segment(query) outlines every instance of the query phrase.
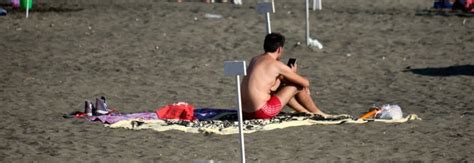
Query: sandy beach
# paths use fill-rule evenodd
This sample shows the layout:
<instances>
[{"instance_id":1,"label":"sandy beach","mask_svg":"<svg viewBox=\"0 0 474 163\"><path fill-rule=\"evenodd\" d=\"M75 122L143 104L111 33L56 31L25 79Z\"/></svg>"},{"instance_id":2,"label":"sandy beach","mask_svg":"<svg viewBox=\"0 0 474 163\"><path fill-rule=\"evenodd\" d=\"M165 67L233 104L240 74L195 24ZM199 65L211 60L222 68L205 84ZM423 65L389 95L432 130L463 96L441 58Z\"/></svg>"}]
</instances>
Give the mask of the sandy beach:
<instances>
[{"instance_id":1,"label":"sandy beach","mask_svg":"<svg viewBox=\"0 0 474 163\"><path fill-rule=\"evenodd\" d=\"M212 160L226 162L240 162L238 135L215 135L193 134L176 131L158 132L149 130L108 129L101 124L80 119L64 119L62 114L83 110L84 100L92 100L103 95L108 98L109 105L124 113L146 112L174 102L185 101L197 107L235 108L235 78L224 76L224 60L247 60L263 52L262 44L265 33L264 16L257 13L255 7L258 0L244 0L242 7L226 3L176 2L161 0L65 0L37 0L27 20L23 11L13 11L4 3L0 5L9 11L8 16L0 16L0 131L0 162L191 162L195 160ZM397 124L380 123L302 126L247 134L245 138L247 162L474 162L474 156L474 91L474 17L421 14L432 6L433 0L339 0L323 1L323 11L310 11L311 35L323 44L323 50L304 46L305 4L303 0L286 1L275 0L276 13L271 15L272 31L282 33L287 39L283 61L291 57L298 58L298 71L310 80L313 98L321 109L329 113L359 115L374 105L399 104L406 114L416 114L424 120ZM223 18L205 18L206 14L219 15Z\"/></svg>"}]
</instances>

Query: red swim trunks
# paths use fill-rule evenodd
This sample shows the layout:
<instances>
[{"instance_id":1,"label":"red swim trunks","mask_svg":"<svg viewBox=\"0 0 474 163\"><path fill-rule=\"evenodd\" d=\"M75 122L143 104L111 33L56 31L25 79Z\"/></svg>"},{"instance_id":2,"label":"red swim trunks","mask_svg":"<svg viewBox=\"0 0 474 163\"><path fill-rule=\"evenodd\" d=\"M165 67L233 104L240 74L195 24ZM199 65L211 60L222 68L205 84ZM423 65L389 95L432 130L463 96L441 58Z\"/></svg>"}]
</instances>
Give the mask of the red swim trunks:
<instances>
[{"instance_id":1,"label":"red swim trunks","mask_svg":"<svg viewBox=\"0 0 474 163\"><path fill-rule=\"evenodd\" d=\"M265 105L260 108L260 109L254 112L250 113L243 112L243 115L245 119L268 119L272 118L278 114L282 109L283 108L281 104L281 102L277 96L271 96L271 98L267 101Z\"/></svg>"}]
</instances>

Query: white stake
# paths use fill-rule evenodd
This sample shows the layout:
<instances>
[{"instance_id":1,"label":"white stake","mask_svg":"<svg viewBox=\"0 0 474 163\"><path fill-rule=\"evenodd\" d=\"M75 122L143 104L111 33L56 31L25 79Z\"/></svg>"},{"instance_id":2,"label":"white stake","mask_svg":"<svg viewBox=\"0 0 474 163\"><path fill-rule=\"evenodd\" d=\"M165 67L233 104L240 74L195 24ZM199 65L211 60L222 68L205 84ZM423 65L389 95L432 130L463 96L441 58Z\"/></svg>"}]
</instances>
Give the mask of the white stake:
<instances>
[{"instance_id":1,"label":"white stake","mask_svg":"<svg viewBox=\"0 0 474 163\"><path fill-rule=\"evenodd\" d=\"M266 18L265 16L266 24L266 30L269 35L271 32L271 25L270 16L270 12L266 12Z\"/></svg>"},{"instance_id":2,"label":"white stake","mask_svg":"<svg viewBox=\"0 0 474 163\"><path fill-rule=\"evenodd\" d=\"M305 4L306 2L305 7L306 5L305 12L306 10L305 19L306 19L305 22L305 31L306 45L309 45L310 34L309 31L309 0L305 0Z\"/></svg>"},{"instance_id":3,"label":"white stake","mask_svg":"<svg viewBox=\"0 0 474 163\"><path fill-rule=\"evenodd\" d=\"M263 3L258 3L256 8L258 13L263 14L265 14L266 28L266 30L267 34L271 33L271 27L270 14L275 11L274 10L272 4L274 3L265 2L261 2Z\"/></svg>"},{"instance_id":4,"label":"white stake","mask_svg":"<svg viewBox=\"0 0 474 163\"><path fill-rule=\"evenodd\" d=\"M271 4L272 2L272 8L274 14L276 12L275 8L275 4L274 0L272 0Z\"/></svg>"},{"instance_id":5,"label":"white stake","mask_svg":"<svg viewBox=\"0 0 474 163\"><path fill-rule=\"evenodd\" d=\"M26 18L28 18L29 14L29 0L26 0Z\"/></svg>"},{"instance_id":6,"label":"white stake","mask_svg":"<svg viewBox=\"0 0 474 163\"><path fill-rule=\"evenodd\" d=\"M310 38L310 34L309 13L309 0L306 0L306 13L305 17L306 19L305 23L306 27L305 26L306 41L306 45L310 47L316 47L322 50L323 46L317 39L312 39Z\"/></svg>"},{"instance_id":7,"label":"white stake","mask_svg":"<svg viewBox=\"0 0 474 163\"><path fill-rule=\"evenodd\" d=\"M238 107L238 115L239 129L240 139L241 159L241 163L245 163L245 145L243 129L243 125L242 104L241 99L240 80L240 76L245 76L246 74L246 62L244 61L225 61L224 64L224 74L227 76L236 76L236 83Z\"/></svg>"},{"instance_id":8,"label":"white stake","mask_svg":"<svg viewBox=\"0 0 474 163\"><path fill-rule=\"evenodd\" d=\"M243 123L242 106L241 98L240 83L240 75L236 75L237 89L238 101L238 114L239 128L240 140L241 158L241 162L243 163L247 162L245 160L245 145L243 129Z\"/></svg>"}]
</instances>

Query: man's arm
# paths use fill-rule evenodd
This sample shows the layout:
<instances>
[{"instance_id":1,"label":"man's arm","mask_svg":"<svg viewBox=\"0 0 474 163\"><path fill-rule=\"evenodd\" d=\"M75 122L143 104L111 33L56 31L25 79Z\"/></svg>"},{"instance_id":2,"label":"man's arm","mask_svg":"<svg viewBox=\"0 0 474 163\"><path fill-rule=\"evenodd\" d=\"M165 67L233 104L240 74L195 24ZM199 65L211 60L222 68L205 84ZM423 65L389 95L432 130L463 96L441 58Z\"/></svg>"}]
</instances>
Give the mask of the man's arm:
<instances>
[{"instance_id":1,"label":"man's arm","mask_svg":"<svg viewBox=\"0 0 474 163\"><path fill-rule=\"evenodd\" d=\"M279 78L277 78L270 90L272 91L276 91L279 87L281 83L281 82Z\"/></svg>"},{"instance_id":2,"label":"man's arm","mask_svg":"<svg viewBox=\"0 0 474 163\"><path fill-rule=\"evenodd\" d=\"M280 86L283 79L284 81L284 77L281 75L279 75L276 79L273 85L270 90L272 91L276 91Z\"/></svg>"},{"instance_id":3,"label":"man's arm","mask_svg":"<svg viewBox=\"0 0 474 163\"><path fill-rule=\"evenodd\" d=\"M286 65L280 62L277 63L279 70L280 68L280 73L284 78L290 82L300 86L304 88L308 88L310 85L309 81L305 78L295 72L296 70L295 68L295 71Z\"/></svg>"}]
</instances>

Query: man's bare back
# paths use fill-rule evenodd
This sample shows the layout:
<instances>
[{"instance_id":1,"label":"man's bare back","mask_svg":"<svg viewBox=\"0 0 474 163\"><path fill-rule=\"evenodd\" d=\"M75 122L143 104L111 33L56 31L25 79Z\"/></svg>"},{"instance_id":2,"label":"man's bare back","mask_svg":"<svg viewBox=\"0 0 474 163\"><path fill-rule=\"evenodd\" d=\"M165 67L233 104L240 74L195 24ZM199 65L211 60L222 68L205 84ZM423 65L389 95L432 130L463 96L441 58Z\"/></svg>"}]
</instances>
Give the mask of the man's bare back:
<instances>
[{"instance_id":1,"label":"man's bare back","mask_svg":"<svg viewBox=\"0 0 474 163\"><path fill-rule=\"evenodd\" d=\"M244 77L242 81L242 91L243 111L248 112L255 112L269 100L272 92L272 88L275 89L274 86L280 84L277 79L280 73L276 65L280 63L274 59L269 55L262 54L252 59L249 66L247 70L248 75Z\"/></svg>"}]
</instances>

